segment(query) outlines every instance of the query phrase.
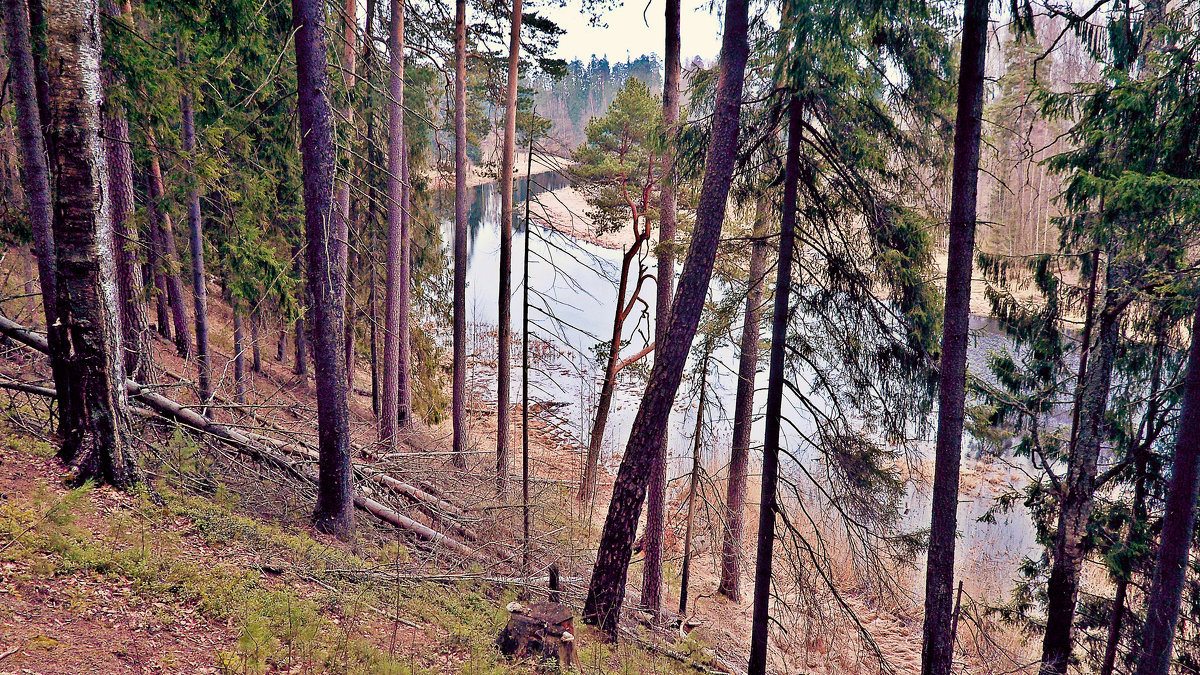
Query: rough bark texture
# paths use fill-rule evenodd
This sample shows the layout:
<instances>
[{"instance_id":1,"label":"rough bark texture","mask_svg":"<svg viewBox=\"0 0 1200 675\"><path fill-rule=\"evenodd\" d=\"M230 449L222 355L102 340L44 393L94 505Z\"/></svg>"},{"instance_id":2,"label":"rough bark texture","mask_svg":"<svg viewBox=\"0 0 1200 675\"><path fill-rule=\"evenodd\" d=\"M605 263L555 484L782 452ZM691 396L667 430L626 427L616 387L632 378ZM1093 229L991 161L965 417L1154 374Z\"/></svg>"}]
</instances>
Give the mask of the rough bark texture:
<instances>
[{"instance_id":1,"label":"rough bark texture","mask_svg":"<svg viewBox=\"0 0 1200 675\"><path fill-rule=\"evenodd\" d=\"M498 304L497 420L496 477L498 493L505 494L508 473L510 422L511 369L511 299L513 212L513 171L515 156L518 73L522 11L522 0L512 0L505 107L504 130L500 176L501 201L500 224L500 246Z\"/></svg>"},{"instance_id":2,"label":"rough bark texture","mask_svg":"<svg viewBox=\"0 0 1200 675\"><path fill-rule=\"evenodd\" d=\"M663 123L668 135L663 158L663 178L660 196L660 221L657 269L655 343L665 339L667 319L670 315L674 277L674 244L676 225L677 187L674 174L674 142L679 113L680 41L680 0L668 0L665 4L665 71L663 98ZM642 606L657 619L660 615L662 592L663 533L665 527L667 438L665 431L654 450L647 495L647 509L644 542L643 584L641 598ZM665 417L660 421L665 427L670 420Z\"/></svg>"},{"instance_id":3,"label":"rough bark texture","mask_svg":"<svg viewBox=\"0 0 1200 675\"><path fill-rule=\"evenodd\" d=\"M1045 675L1066 673L1072 651L1073 620L1083 562L1088 549L1086 530L1092 507L1097 475L1097 465L1104 435L1104 421L1115 355L1120 336L1120 305L1118 295L1123 274L1119 267L1109 265L1105 306L1098 319L1098 340L1089 359L1087 375L1080 392L1080 428L1075 446L1069 450L1067 474L1063 482L1052 567L1047 587L1047 628L1044 635L1040 674Z\"/></svg>"},{"instance_id":4,"label":"rough bark texture","mask_svg":"<svg viewBox=\"0 0 1200 675\"><path fill-rule=\"evenodd\" d=\"M407 388L408 364L403 360L404 344L408 342L407 310L404 289L405 281L403 273L406 235L404 207L403 160L406 149L403 121L404 81L404 0L392 0L389 33L390 68L388 120L387 228L384 313L383 359L383 384L380 399L380 439L392 452L399 449L398 429L409 422L410 412L403 404L401 386Z\"/></svg>"},{"instance_id":5,"label":"rough bark texture","mask_svg":"<svg viewBox=\"0 0 1200 675\"><path fill-rule=\"evenodd\" d=\"M177 352L181 357L191 358L192 348L184 303L183 285L180 276L180 265L174 230L170 214L162 205L165 200L165 190L156 139L153 129L147 124L147 139L150 146L150 165L149 180L151 195L150 203L151 225L159 231L158 239L162 246L161 259L166 286L167 298L174 330L174 339Z\"/></svg>"},{"instance_id":6,"label":"rough bark texture","mask_svg":"<svg viewBox=\"0 0 1200 675\"><path fill-rule=\"evenodd\" d=\"M113 230L118 283L125 372L135 379L146 381L150 353L147 347L148 322L143 301L144 290L142 270L138 260L139 243L137 230L132 218L135 209L134 198L132 148L130 141L128 120L123 109L116 100L124 84L124 77L107 66L102 68L104 99L102 109L109 183L110 215ZM114 0L105 0L104 12L110 19L119 21L124 19L120 8Z\"/></svg>"},{"instance_id":7,"label":"rough bark texture","mask_svg":"<svg viewBox=\"0 0 1200 675\"><path fill-rule=\"evenodd\" d=\"M613 496L603 530L584 611L584 621L600 626L606 635L615 640L635 532L645 494L652 455L666 429L662 420L669 414L696 331L715 260L735 160L742 89L748 50L747 34L748 10L746 0L728 0L711 134L694 232L679 284L664 342L657 345L656 361L636 417L614 487Z\"/></svg>"},{"instance_id":8,"label":"rough bark texture","mask_svg":"<svg viewBox=\"0 0 1200 675\"><path fill-rule=\"evenodd\" d=\"M789 313L799 171L799 154L802 129L802 108L800 100L793 96L788 105L788 135L776 286L773 315L760 499L756 565L752 617L751 646L748 667L749 675L760 675L766 672L770 621L769 611L777 503L778 465L784 382L785 350Z\"/></svg>"},{"instance_id":9,"label":"rough bark texture","mask_svg":"<svg viewBox=\"0 0 1200 675\"><path fill-rule=\"evenodd\" d=\"M185 88L181 98L182 124L182 138L186 164L191 180L187 195L189 236L191 249L191 265L197 364L198 370L198 394L202 402L206 403L212 398L211 375L211 363L209 347L209 330L207 310L207 294L199 184L194 169L195 155L197 148L192 93ZM186 63L184 48L181 41L178 46L178 59L181 65Z\"/></svg>"},{"instance_id":10,"label":"rough bark texture","mask_svg":"<svg viewBox=\"0 0 1200 675\"><path fill-rule=\"evenodd\" d=\"M452 406L453 448L455 463L461 468L465 467L468 447L466 409L466 377L467 373L466 312L465 300L467 263L468 194L467 179L468 170L466 122L466 32L467 10L466 0L456 0L455 31L455 86L454 97L455 177L455 216L453 254L454 268L453 291L453 343Z\"/></svg>"},{"instance_id":11,"label":"rough bark texture","mask_svg":"<svg viewBox=\"0 0 1200 675\"><path fill-rule=\"evenodd\" d=\"M974 248L987 29L989 8L987 0L965 0L964 18L955 128L947 275L939 381L938 429L936 433L930 539L927 563L922 655L923 675L950 675L954 646L951 633L953 605L953 586L961 448L964 419L966 361Z\"/></svg>"},{"instance_id":12,"label":"rough bark texture","mask_svg":"<svg viewBox=\"0 0 1200 675\"><path fill-rule=\"evenodd\" d=\"M47 40L52 131L58 151L56 161L57 192L55 214L57 331L68 345L72 418L65 430L62 455L70 458L74 481L93 479L123 487L137 482L136 462L123 437L125 399L113 237L109 215L105 150L101 139L100 34L99 9L96 0L82 0L70 3L53 3L47 16Z\"/></svg>"},{"instance_id":13,"label":"rough bark texture","mask_svg":"<svg viewBox=\"0 0 1200 675\"><path fill-rule=\"evenodd\" d=\"M293 0L293 25L296 31L295 38L304 192L307 272L315 368L319 446L319 474L317 504L313 519L316 529L344 538L352 537L354 499L350 447L344 350L345 279L339 264L346 241L338 240L340 214L333 208L335 149L327 67L328 51L328 34L321 0Z\"/></svg>"},{"instance_id":14,"label":"rough bark texture","mask_svg":"<svg viewBox=\"0 0 1200 675\"><path fill-rule=\"evenodd\" d=\"M764 307L764 294L768 247L767 243L769 210L766 196L757 202L748 280L746 306L739 348L738 381L736 388L725 519L726 528L723 534L720 577L718 592L736 602L741 600L742 557L744 533L745 501L752 427L756 373L759 359L760 328Z\"/></svg>"},{"instance_id":15,"label":"rough bark texture","mask_svg":"<svg viewBox=\"0 0 1200 675\"><path fill-rule=\"evenodd\" d=\"M56 269L54 233L54 215L45 137L40 121L49 117L39 110L37 65L33 52L30 19L25 0L5 0L3 20L5 24L13 101L16 107L22 158L22 186L27 199L41 289L42 305L47 327L54 326L57 320L56 297ZM51 330L47 333L51 342L50 361L57 391L70 392L70 375L66 361L68 347L61 332ZM60 431L66 431L69 411L67 405L60 404L59 411ZM69 396L63 396L63 404L73 399Z\"/></svg>"},{"instance_id":16,"label":"rough bark texture","mask_svg":"<svg viewBox=\"0 0 1200 675\"><path fill-rule=\"evenodd\" d=\"M1177 439L1154 573L1146 605L1147 613L1141 641L1136 651L1137 675L1166 675L1169 669L1196 518L1196 505L1200 484L1200 303L1194 317L1183 401L1178 424Z\"/></svg>"}]
</instances>

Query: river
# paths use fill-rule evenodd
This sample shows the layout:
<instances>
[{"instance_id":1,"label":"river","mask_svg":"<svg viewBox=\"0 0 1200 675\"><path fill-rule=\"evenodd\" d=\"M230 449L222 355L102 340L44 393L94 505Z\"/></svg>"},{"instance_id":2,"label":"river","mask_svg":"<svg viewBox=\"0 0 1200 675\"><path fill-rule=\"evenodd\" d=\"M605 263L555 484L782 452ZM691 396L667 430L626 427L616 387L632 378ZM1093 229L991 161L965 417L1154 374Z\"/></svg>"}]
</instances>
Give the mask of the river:
<instances>
[{"instance_id":1,"label":"river","mask_svg":"<svg viewBox=\"0 0 1200 675\"><path fill-rule=\"evenodd\" d=\"M545 344L531 373L530 400L550 404L561 425L580 446L585 445L600 382L593 347L610 337L621 251L596 246L538 224L538 201L552 199L552 191L568 186L566 178L553 174L534 175L534 226L530 253L531 335ZM961 564L988 566L997 577L1007 579L1020 556L1037 552L1031 522L1021 506L991 523L976 522L992 505L992 498L1009 485L1023 480L1020 462L1013 465L973 459L974 451L964 461L964 491L959 513ZM495 183L471 188L467 304L469 321L474 328L477 353L483 352L483 331L497 322L500 193ZM706 466L715 471L727 463L736 385L736 354L733 342L725 339L712 357L703 455ZM669 425L669 476L675 480L690 471L697 393L687 377L678 394ZM615 396L603 446L603 465L615 469L635 415L644 380L635 375L624 377ZM1009 343L992 320L974 316L969 368L987 377L986 354ZM635 353L653 332L655 294L652 281L641 292L647 302L626 323L624 337L632 342L622 354ZM521 336L523 256L528 234L520 221L513 239L513 338ZM911 490L905 505L905 525L916 528L928 526L928 492ZM797 428L785 430L784 437L814 430L799 406L785 403L785 413ZM760 371L753 438L762 443L765 372ZM452 202L443 200L442 237L448 257L453 225ZM512 401L520 402L520 358L514 353ZM494 388L478 392L484 399L495 401ZM515 198L523 210L524 183ZM784 472L797 473L795 464L784 463ZM653 271L656 262L648 256L643 263ZM715 285L709 296L718 297L721 290ZM757 499L757 486L752 484L751 499ZM927 454L932 444L919 444ZM672 483L682 489L684 480Z\"/></svg>"}]
</instances>

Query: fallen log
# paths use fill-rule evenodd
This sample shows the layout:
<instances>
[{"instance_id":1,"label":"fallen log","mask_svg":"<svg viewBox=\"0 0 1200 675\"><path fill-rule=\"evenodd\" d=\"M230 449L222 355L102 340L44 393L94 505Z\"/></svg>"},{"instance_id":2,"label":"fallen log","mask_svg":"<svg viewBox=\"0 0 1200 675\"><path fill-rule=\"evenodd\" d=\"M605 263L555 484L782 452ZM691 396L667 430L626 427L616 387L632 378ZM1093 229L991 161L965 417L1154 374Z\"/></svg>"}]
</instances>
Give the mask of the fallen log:
<instances>
[{"instance_id":1,"label":"fallen log","mask_svg":"<svg viewBox=\"0 0 1200 675\"><path fill-rule=\"evenodd\" d=\"M214 436L239 451L259 461L273 465L296 477L314 483L316 479L309 469L295 464L265 448L261 444L274 445L264 441L267 437L231 429L212 421L166 397L148 389L130 379L125 379L125 387L128 394L160 415ZM492 562L490 558L480 551L469 547L457 540L403 515L375 500L357 493L354 498L355 505L383 521L406 530L427 541L444 547L466 557ZM0 316L0 333L43 353L50 350L45 338L6 318ZM56 396L55 390L16 383L21 386L4 387L51 397ZM312 458L306 452L302 454L307 458ZM257 443L251 436L260 439Z\"/></svg>"}]
</instances>

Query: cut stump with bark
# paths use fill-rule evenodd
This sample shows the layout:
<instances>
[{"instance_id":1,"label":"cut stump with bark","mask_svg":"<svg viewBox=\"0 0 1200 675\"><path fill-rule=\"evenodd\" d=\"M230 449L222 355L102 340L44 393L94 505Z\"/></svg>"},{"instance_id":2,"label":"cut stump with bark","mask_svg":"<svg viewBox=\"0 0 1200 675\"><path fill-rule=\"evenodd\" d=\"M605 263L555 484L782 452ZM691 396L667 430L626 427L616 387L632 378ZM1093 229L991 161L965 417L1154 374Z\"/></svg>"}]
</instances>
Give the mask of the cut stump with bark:
<instances>
[{"instance_id":1,"label":"cut stump with bark","mask_svg":"<svg viewBox=\"0 0 1200 675\"><path fill-rule=\"evenodd\" d=\"M572 610L561 604L553 602L540 602L525 606L513 601L508 607L510 614L509 621L499 634L496 641L497 646L504 655L516 659L531 658L537 660L556 660L560 667L569 668L577 663L574 641L573 614Z\"/></svg>"}]
</instances>

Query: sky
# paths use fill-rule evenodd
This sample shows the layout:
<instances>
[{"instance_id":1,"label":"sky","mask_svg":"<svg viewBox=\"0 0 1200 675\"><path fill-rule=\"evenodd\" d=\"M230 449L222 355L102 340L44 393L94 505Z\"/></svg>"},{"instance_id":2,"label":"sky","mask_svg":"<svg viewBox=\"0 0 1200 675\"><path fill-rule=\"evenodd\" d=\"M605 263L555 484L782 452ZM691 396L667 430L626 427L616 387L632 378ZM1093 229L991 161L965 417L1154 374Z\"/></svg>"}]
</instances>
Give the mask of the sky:
<instances>
[{"instance_id":1,"label":"sky","mask_svg":"<svg viewBox=\"0 0 1200 675\"><path fill-rule=\"evenodd\" d=\"M556 56L568 60L579 59L586 62L594 55L607 57L611 62L653 53L662 58L665 35L665 0L651 0L647 9L646 0L624 0L622 4L601 17L601 23L608 26L590 26L588 15L582 12L580 0L566 0L566 5L561 7L554 1L548 6L539 3L534 9L554 21L567 31L561 38ZM703 0L681 0L681 47L682 61L686 63L696 56L710 62L716 59L720 49L721 21L716 11L710 11L710 3Z\"/></svg>"}]
</instances>

